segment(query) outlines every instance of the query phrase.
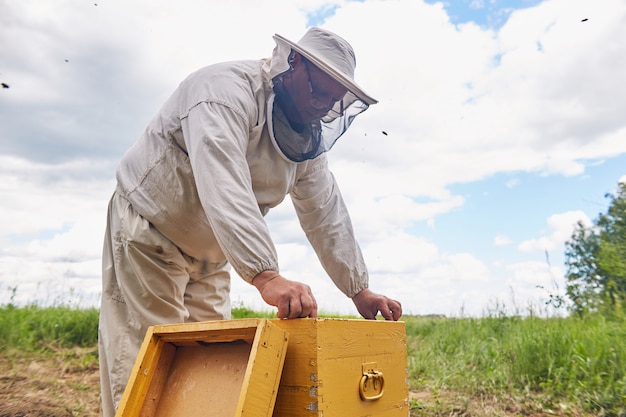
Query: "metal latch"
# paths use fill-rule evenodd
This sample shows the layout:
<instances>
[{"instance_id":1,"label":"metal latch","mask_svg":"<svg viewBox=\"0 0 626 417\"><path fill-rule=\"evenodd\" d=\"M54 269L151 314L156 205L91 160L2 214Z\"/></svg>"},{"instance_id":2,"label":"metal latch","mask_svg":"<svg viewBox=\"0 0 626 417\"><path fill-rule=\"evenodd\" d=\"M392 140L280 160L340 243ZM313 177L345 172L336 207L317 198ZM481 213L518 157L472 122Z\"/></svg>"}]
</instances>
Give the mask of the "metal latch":
<instances>
[{"instance_id":1,"label":"metal latch","mask_svg":"<svg viewBox=\"0 0 626 417\"><path fill-rule=\"evenodd\" d=\"M371 362L362 364L362 376L359 385L359 392L360 396L363 401L372 401L380 399L383 395L384 389L384 380L383 373L376 370L377 366L376 362Z\"/></svg>"}]
</instances>

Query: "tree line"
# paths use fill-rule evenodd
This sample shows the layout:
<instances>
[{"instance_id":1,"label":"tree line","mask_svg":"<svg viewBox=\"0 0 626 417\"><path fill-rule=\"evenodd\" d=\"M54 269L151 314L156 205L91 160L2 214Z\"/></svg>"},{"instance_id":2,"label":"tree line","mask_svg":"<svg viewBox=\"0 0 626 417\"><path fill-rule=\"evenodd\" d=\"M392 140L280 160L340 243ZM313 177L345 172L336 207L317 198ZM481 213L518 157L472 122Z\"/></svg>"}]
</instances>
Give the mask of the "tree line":
<instances>
[{"instance_id":1,"label":"tree line","mask_svg":"<svg viewBox=\"0 0 626 417\"><path fill-rule=\"evenodd\" d=\"M600 213L591 226L587 227L579 220L570 239L565 245L566 283L566 296L571 302L569 307L576 315L583 315L588 313L597 312L604 314L612 314L623 310L626 300L626 183L620 183L616 192L604 195L609 199L609 206L606 213Z\"/></svg>"}]
</instances>

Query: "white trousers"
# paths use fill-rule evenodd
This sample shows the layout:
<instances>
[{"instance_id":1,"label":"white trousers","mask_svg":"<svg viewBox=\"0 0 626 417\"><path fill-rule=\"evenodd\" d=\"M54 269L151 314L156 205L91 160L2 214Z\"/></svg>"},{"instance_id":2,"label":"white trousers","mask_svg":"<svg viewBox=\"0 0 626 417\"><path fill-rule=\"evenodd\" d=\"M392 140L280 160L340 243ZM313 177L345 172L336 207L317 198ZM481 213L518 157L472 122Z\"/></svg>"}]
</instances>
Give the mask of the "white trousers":
<instances>
[{"instance_id":1,"label":"white trousers","mask_svg":"<svg viewBox=\"0 0 626 417\"><path fill-rule=\"evenodd\" d=\"M103 286L99 325L99 358L103 417L114 417L147 329L150 325L213 320L230 319L231 309L229 294L230 290L230 268L227 263L213 264L189 257L137 213L128 202L115 193L109 204L108 215L102 259Z\"/></svg>"}]
</instances>

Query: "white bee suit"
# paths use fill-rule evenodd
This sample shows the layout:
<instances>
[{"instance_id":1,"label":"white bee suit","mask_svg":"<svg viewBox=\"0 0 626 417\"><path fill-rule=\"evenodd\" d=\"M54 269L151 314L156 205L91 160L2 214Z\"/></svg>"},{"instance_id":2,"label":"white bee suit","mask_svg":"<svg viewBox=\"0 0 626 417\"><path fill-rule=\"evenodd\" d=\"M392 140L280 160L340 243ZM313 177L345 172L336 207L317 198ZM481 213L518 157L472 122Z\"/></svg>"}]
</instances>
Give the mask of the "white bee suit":
<instances>
[{"instance_id":1,"label":"white bee suit","mask_svg":"<svg viewBox=\"0 0 626 417\"><path fill-rule=\"evenodd\" d=\"M263 216L289 194L303 230L329 276L345 295L350 298L368 286L368 276L361 252L356 242L348 213L324 153L311 160L295 163L281 153L272 137L273 77L284 70L286 56L278 59L238 61L208 66L189 76L167 101L139 139L124 156L117 171L117 189L111 200L103 256L103 288L99 338L99 347L104 417L113 416L119 402L145 332L149 325L230 318L230 288L229 265L248 283L263 270L278 270L277 254Z\"/></svg>"}]
</instances>

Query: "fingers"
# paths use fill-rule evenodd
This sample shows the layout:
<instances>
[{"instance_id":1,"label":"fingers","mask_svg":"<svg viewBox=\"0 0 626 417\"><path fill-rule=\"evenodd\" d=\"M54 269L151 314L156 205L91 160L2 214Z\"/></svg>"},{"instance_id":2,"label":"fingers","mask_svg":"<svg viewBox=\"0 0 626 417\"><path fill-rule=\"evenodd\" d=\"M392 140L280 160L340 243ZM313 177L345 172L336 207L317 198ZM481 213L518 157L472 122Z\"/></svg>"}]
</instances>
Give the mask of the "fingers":
<instances>
[{"instance_id":1,"label":"fingers","mask_svg":"<svg viewBox=\"0 0 626 417\"><path fill-rule=\"evenodd\" d=\"M379 311L378 308L373 308L375 309L360 311L360 312L363 317L364 318L368 320L375 320L378 312Z\"/></svg>"},{"instance_id":2,"label":"fingers","mask_svg":"<svg viewBox=\"0 0 626 417\"><path fill-rule=\"evenodd\" d=\"M380 310L381 315L387 320L393 320L393 313L391 309L389 307L387 303L384 303Z\"/></svg>"},{"instance_id":3,"label":"fingers","mask_svg":"<svg viewBox=\"0 0 626 417\"><path fill-rule=\"evenodd\" d=\"M380 310L381 315L387 320L395 321L399 320L402 314L402 308L400 303L395 300L390 299L386 298L383 303Z\"/></svg>"},{"instance_id":4,"label":"fingers","mask_svg":"<svg viewBox=\"0 0 626 417\"><path fill-rule=\"evenodd\" d=\"M278 309L277 314L278 318L282 318L289 319L309 317L313 318L317 318L317 305L315 301L311 296L297 298L295 297L286 298L277 305Z\"/></svg>"},{"instance_id":5,"label":"fingers","mask_svg":"<svg viewBox=\"0 0 626 417\"><path fill-rule=\"evenodd\" d=\"M392 319L393 321L397 321L401 318L402 314L402 307L400 302L393 300L392 299L393 303L391 307L392 311Z\"/></svg>"},{"instance_id":6,"label":"fingers","mask_svg":"<svg viewBox=\"0 0 626 417\"><path fill-rule=\"evenodd\" d=\"M288 314L286 314L284 318L292 319L297 318L311 317L313 318L317 317L317 304L310 290L308 293L302 294L298 297L299 296L294 296L289 299L289 309Z\"/></svg>"},{"instance_id":7,"label":"fingers","mask_svg":"<svg viewBox=\"0 0 626 417\"><path fill-rule=\"evenodd\" d=\"M317 318L317 304L310 288L304 284L287 280L283 280L277 285L270 284L263 288L262 296L267 303L278 307L277 316L282 319L290 319L306 317Z\"/></svg>"},{"instance_id":8,"label":"fingers","mask_svg":"<svg viewBox=\"0 0 626 417\"><path fill-rule=\"evenodd\" d=\"M307 293L302 295L300 298L301 311L299 317L306 317L317 318L317 304L315 299L310 289L307 286Z\"/></svg>"},{"instance_id":9,"label":"fingers","mask_svg":"<svg viewBox=\"0 0 626 417\"><path fill-rule=\"evenodd\" d=\"M318 316L317 304L309 286L299 282L288 280L276 274L265 280L263 276L254 279L253 283L259 290L264 300L269 304L278 307L277 316L282 319L291 319L309 317L314 318ZM402 308L399 302L382 295L374 293L366 288L353 297L353 301L361 315L366 319L375 320L378 312L387 320L394 321L399 320L402 314Z\"/></svg>"},{"instance_id":10,"label":"fingers","mask_svg":"<svg viewBox=\"0 0 626 417\"><path fill-rule=\"evenodd\" d=\"M359 312L365 319L374 320L379 312L386 320L398 321L402 314L402 308L399 302L382 295L374 293L366 289L365 289L352 298Z\"/></svg>"},{"instance_id":11,"label":"fingers","mask_svg":"<svg viewBox=\"0 0 626 417\"><path fill-rule=\"evenodd\" d=\"M281 319L289 318L290 310L290 302L289 298L283 298L277 303L276 307L278 308L277 313L277 317Z\"/></svg>"}]
</instances>

